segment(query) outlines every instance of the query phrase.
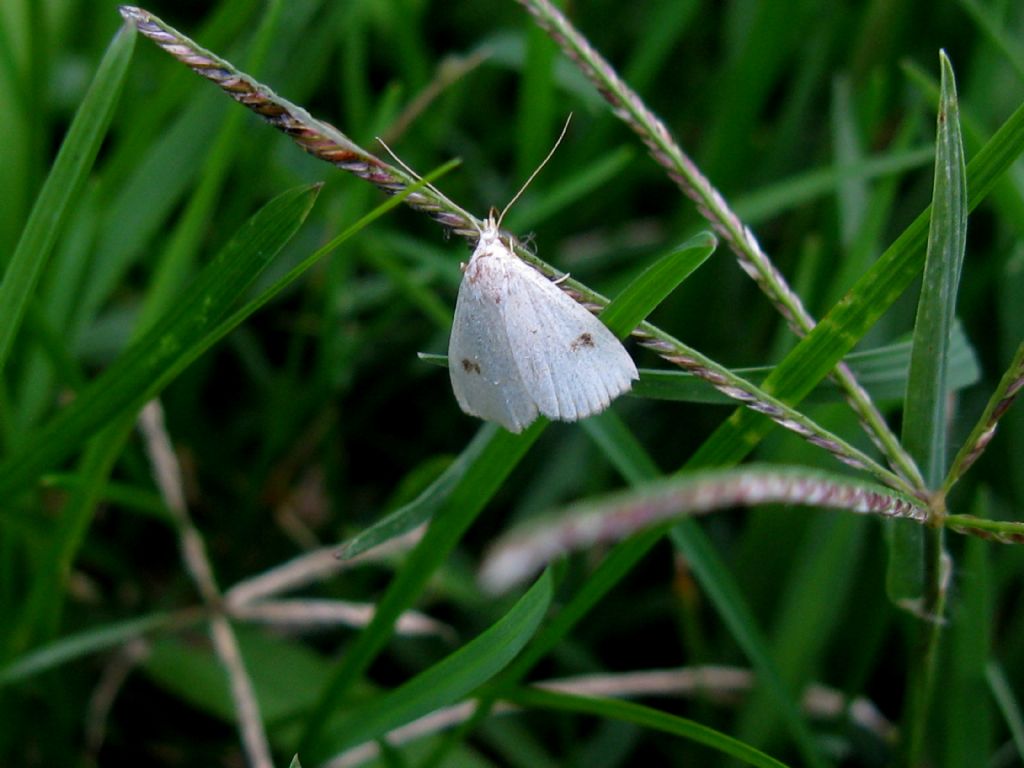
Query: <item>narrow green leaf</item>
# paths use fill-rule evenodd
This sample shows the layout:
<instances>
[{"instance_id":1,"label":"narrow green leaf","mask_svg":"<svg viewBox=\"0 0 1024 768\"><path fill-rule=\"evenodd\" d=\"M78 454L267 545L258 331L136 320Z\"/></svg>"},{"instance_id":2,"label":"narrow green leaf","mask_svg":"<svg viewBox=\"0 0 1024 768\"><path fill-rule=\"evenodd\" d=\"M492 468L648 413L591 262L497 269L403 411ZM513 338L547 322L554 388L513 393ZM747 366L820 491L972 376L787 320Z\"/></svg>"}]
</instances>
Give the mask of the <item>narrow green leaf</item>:
<instances>
[{"instance_id":1,"label":"narrow green leaf","mask_svg":"<svg viewBox=\"0 0 1024 768\"><path fill-rule=\"evenodd\" d=\"M32 676L85 656L114 647L158 629L181 623L181 614L156 613L145 616L109 624L67 636L15 659L0 670L0 687ZM198 612L194 618L199 619Z\"/></svg>"},{"instance_id":2,"label":"narrow green leaf","mask_svg":"<svg viewBox=\"0 0 1024 768\"><path fill-rule=\"evenodd\" d=\"M990 690L1000 709L1011 734L1018 757L1024 761L1024 712L1015 696L1013 688L1007 677L1004 669L995 661L990 661L986 668L986 677Z\"/></svg>"},{"instance_id":3,"label":"narrow green leaf","mask_svg":"<svg viewBox=\"0 0 1024 768\"><path fill-rule=\"evenodd\" d=\"M444 659L405 683L374 700L362 703L356 711L331 721L330 731L335 736L312 754L325 759L360 743L381 737L389 731L436 710L461 700L492 678L512 660L535 633L550 604L553 588L550 574L545 572L502 618L470 642Z\"/></svg>"},{"instance_id":4,"label":"narrow green leaf","mask_svg":"<svg viewBox=\"0 0 1024 768\"><path fill-rule=\"evenodd\" d=\"M0 371L4 367L14 339L54 244L64 225L71 201L79 193L91 168L108 127L127 72L136 36L133 29L124 25L114 38L101 62L91 85L73 120L46 181L36 200L0 286Z\"/></svg>"},{"instance_id":5,"label":"narrow green leaf","mask_svg":"<svg viewBox=\"0 0 1024 768\"><path fill-rule=\"evenodd\" d=\"M933 198L927 251L921 292L918 303L903 419L902 442L920 467L930 488L937 488L946 470L946 372L957 291L966 244L967 194L955 83L948 59L941 53L942 81L938 118ZM918 528L893 525L889 527L890 553L887 581L889 596L897 605L922 599L926 564L923 558L925 532Z\"/></svg>"},{"instance_id":6,"label":"narrow green leaf","mask_svg":"<svg viewBox=\"0 0 1024 768\"><path fill-rule=\"evenodd\" d=\"M927 252L914 332L907 392L904 408L902 442L922 468L929 487L936 487L945 473L946 455L945 448L947 387L945 381L958 287L966 246L967 210L967 189L955 83L949 59L942 52L942 94L939 108L934 187Z\"/></svg>"},{"instance_id":7,"label":"narrow green leaf","mask_svg":"<svg viewBox=\"0 0 1024 768\"><path fill-rule=\"evenodd\" d=\"M615 546L586 581L581 589L551 620L509 668L501 680L506 683L518 683L531 668L562 642L576 624L610 591L629 573L632 569L664 536L665 528L651 528Z\"/></svg>"},{"instance_id":8,"label":"narrow green leaf","mask_svg":"<svg viewBox=\"0 0 1024 768\"><path fill-rule=\"evenodd\" d=\"M434 572L449 556L454 547L477 516L547 426L546 419L540 419L518 436L497 428L476 460L455 485L441 507L434 514L429 528L420 542L408 557L376 608L373 619L347 651L340 664L333 672L318 703L306 724L306 730L299 751L305 753L319 742L332 712L336 709L349 687L362 675L392 635L396 619L419 595Z\"/></svg>"},{"instance_id":9,"label":"narrow green leaf","mask_svg":"<svg viewBox=\"0 0 1024 768\"><path fill-rule=\"evenodd\" d=\"M945 53L940 51L941 81L936 148L935 176L928 244L921 292L917 312L907 394L904 407L902 443L921 468L928 488L937 489L946 471L947 396L945 382L946 363L959 281L966 245L967 193L956 90L952 67ZM905 705L903 743L906 765L919 765L924 758L941 621L945 608L947 569L942 529L890 525L887 591L892 601L927 617L919 629L922 637L916 642Z\"/></svg>"},{"instance_id":10,"label":"narrow green leaf","mask_svg":"<svg viewBox=\"0 0 1024 768\"><path fill-rule=\"evenodd\" d=\"M716 236L703 231L656 261L619 294L616 298L601 314L602 321L621 338L625 338L683 281L712 254L717 244Z\"/></svg>"},{"instance_id":11,"label":"narrow green leaf","mask_svg":"<svg viewBox=\"0 0 1024 768\"><path fill-rule=\"evenodd\" d=\"M507 698L514 703L527 708L548 709L572 712L628 722L647 728L667 733L699 743L724 754L734 757L749 765L771 768L785 768L785 764L725 734L690 720L635 703L605 698L580 696L535 688L526 688L511 693Z\"/></svg>"},{"instance_id":12,"label":"narrow green leaf","mask_svg":"<svg viewBox=\"0 0 1024 768\"><path fill-rule=\"evenodd\" d=\"M484 424L454 462L428 487L412 501L395 510L339 546L339 557L349 559L386 541L404 534L432 517L469 472L485 471L492 467L491 453L496 452L500 457L505 449L495 439L501 429L495 424Z\"/></svg>"},{"instance_id":13,"label":"narrow green leaf","mask_svg":"<svg viewBox=\"0 0 1024 768\"><path fill-rule=\"evenodd\" d=\"M28 439L19 451L0 464L0 495L11 495L32 482L39 473L53 467L77 449L102 426L127 413L132 413L162 388L206 348L196 348L208 331L219 323L230 306L247 289L301 225L316 199L318 187L301 187L286 192L271 201L247 222L197 279L191 288L171 310L102 374L80 393L74 402Z\"/></svg>"},{"instance_id":14,"label":"narrow green leaf","mask_svg":"<svg viewBox=\"0 0 1024 768\"><path fill-rule=\"evenodd\" d=\"M355 222L326 244L315 251L228 317L209 333L199 344L202 350L206 349L237 326L258 309L296 280L318 261L373 222L403 202L406 198L439 178L452 169L458 166L459 162L456 158L448 162L392 196Z\"/></svg>"},{"instance_id":15,"label":"narrow green leaf","mask_svg":"<svg viewBox=\"0 0 1024 768\"><path fill-rule=\"evenodd\" d=\"M801 757L808 765L825 766L817 743L801 711L799 698L786 684L771 654L770 645L753 611L742 590L708 536L694 520L685 520L672 527L670 534L673 544L682 554L727 627L731 636L739 646L755 671L759 682L778 708L777 712L788 728L800 752Z\"/></svg>"}]
</instances>

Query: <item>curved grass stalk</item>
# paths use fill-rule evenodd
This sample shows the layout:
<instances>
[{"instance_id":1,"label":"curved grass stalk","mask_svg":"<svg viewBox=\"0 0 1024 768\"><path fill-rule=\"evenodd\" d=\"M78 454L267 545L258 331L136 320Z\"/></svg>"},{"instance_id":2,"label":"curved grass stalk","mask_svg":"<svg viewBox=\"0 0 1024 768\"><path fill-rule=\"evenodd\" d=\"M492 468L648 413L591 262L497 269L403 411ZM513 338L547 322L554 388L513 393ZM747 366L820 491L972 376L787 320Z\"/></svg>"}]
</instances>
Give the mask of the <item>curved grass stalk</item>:
<instances>
[{"instance_id":1,"label":"curved grass stalk","mask_svg":"<svg viewBox=\"0 0 1024 768\"><path fill-rule=\"evenodd\" d=\"M134 24L139 31L171 55L219 87L234 99L289 136L305 151L373 184L388 194L393 194L418 181L407 172L383 161L359 146L334 126L314 118L304 109L280 97L267 87L241 72L229 62L204 49L190 39L149 12L133 6L122 6L118 9L124 18ZM409 195L406 201L412 208L428 214L454 233L476 241L481 224L477 219L451 201L433 186Z\"/></svg>"},{"instance_id":2,"label":"curved grass stalk","mask_svg":"<svg viewBox=\"0 0 1024 768\"><path fill-rule=\"evenodd\" d=\"M589 548L600 543L615 542L648 528L677 522L681 519L733 507L772 503L781 503L843 510L854 513L926 523L932 519L932 512L920 499L880 486L844 477L801 468L771 468L755 465L745 465L741 468L700 472L666 481L653 483L639 489L610 495L596 501L570 505L555 516L541 518L510 530L495 543L480 569L480 582L490 591L499 592L530 576L549 562L567 552Z\"/></svg>"},{"instance_id":3,"label":"curved grass stalk","mask_svg":"<svg viewBox=\"0 0 1024 768\"><path fill-rule=\"evenodd\" d=\"M1014 521L1000 521L976 517L972 515L948 515L943 519L944 527L957 532L1000 543L1011 544L1024 544L1024 522Z\"/></svg>"},{"instance_id":4,"label":"curved grass stalk","mask_svg":"<svg viewBox=\"0 0 1024 768\"><path fill-rule=\"evenodd\" d=\"M666 170L668 175L695 204L697 208L734 252L742 269L754 280L798 336L804 336L817 324L762 249L752 231L744 225L725 200L672 138L666 127L598 52L594 50L563 14L546 0L518 0L591 81L611 106L614 113L634 131L648 149L653 159ZM920 470L889 427L866 391L844 363L838 363L832 374L845 393L847 399L868 435L896 472L918 489L925 487Z\"/></svg>"},{"instance_id":5,"label":"curved grass stalk","mask_svg":"<svg viewBox=\"0 0 1024 768\"><path fill-rule=\"evenodd\" d=\"M1018 346L1012 362L993 393L982 415L954 459L941 490L945 495L953 486L979 458L995 434L999 421L1010 407L1024 386L1024 342Z\"/></svg>"}]
</instances>

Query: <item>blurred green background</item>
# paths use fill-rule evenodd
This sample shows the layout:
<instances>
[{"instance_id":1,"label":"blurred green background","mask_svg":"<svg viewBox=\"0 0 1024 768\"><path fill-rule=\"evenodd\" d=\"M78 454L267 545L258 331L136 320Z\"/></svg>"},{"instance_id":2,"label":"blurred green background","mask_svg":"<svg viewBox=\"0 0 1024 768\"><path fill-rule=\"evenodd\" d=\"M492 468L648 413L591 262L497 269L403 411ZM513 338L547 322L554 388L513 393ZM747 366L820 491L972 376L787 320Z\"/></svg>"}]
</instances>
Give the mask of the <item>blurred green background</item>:
<instances>
[{"instance_id":1,"label":"blurred green background","mask_svg":"<svg viewBox=\"0 0 1024 768\"><path fill-rule=\"evenodd\" d=\"M590 0L565 4L574 23L648 103L741 215L817 317L825 313L930 200L939 48L946 49L956 70L968 160L1024 99L1024 8L1016 2L718 2ZM414 211L399 209L359 234L186 370L162 395L168 430L183 464L189 506L222 587L361 530L429 485L481 427L457 408L444 370L420 361L416 352L444 353L466 246ZM463 164L438 184L449 197L478 216L506 202L549 149L569 111L574 121L557 154L504 223L550 263L612 297L655 258L707 225L576 69L515 2L396 0L289 1L281 5L268 46L253 45L268 4L226 0L219 3L155 2L146 9L374 152L378 135L420 174L458 156ZM325 185L309 218L260 282L266 284L383 200L377 189L317 161L140 36L113 121L86 186L76 195L0 384L3 449L10 456L88 379L118 358L154 291L174 296L260 206L290 187L320 181ZM886 549L878 522L825 513L765 508L714 516L702 522L768 638L766 647L795 691L812 680L872 701L891 721L899 721L914 622L886 601ZM201 625L150 637L130 662L123 651L88 655L0 689L0 763L8 765L240 765L238 741ZM115 3L65 0L1 0L0 19L0 260L9 258L77 106L120 22ZM1023 550L951 536L953 580L929 749L931 765L1017 765L1009 728L984 679L986 664L998 663L1018 700L1024 691ZM60 619L5 638L6 660L57 639L147 613L198 604L137 436L120 453L53 613ZM578 425L552 425L492 500L416 607L452 625L459 638L397 638L369 671L377 686L395 686L479 633L509 608L478 593L473 572L485 545L515 519L624 484L603 448ZM663 542L604 599L533 677L707 664L750 666L682 560ZM1024 179L1020 163L970 220L958 313L981 370L977 383L955 394L949 444L959 447L1024 335ZM541 713L491 721L450 754L451 765L710 765L727 761L699 747L617 722ZM784 324L724 247L656 311L652 321L726 366L771 365L794 344ZM276 719L268 724L282 764L314 685L355 636L349 628L289 636L249 625L239 629L245 651L261 663ZM81 465L72 461L40 491L0 500L0 616L19 616ZM613 409L664 473L677 469L730 412L724 406L622 398ZM1018 519L1024 497L1024 415L1011 410L991 447L950 502L956 511ZM652 704L710 725L799 765L799 754L762 694L733 703L655 699ZM884 765L893 757L888 744L838 716L811 724L835 765ZM306 594L373 602L388 584L394 562L352 570ZM832 458L778 429L755 452L759 460L835 468ZM888 345L910 332L917 294L913 289L877 324L864 347ZM842 403L809 405L810 415L863 447L868 444ZM558 594L573 595L600 553L571 559ZM632 347L639 366L664 367L654 356ZM881 402L897 428L899 396Z\"/></svg>"}]
</instances>

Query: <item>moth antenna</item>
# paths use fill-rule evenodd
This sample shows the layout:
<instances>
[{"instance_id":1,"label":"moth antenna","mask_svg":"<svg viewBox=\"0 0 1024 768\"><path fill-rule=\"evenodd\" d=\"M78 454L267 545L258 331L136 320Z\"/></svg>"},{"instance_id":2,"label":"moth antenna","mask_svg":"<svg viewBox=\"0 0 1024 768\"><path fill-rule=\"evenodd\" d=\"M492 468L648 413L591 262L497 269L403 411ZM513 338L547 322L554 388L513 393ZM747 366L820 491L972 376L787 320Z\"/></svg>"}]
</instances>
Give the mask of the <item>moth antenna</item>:
<instances>
[{"instance_id":1,"label":"moth antenna","mask_svg":"<svg viewBox=\"0 0 1024 768\"><path fill-rule=\"evenodd\" d=\"M505 215L512 206L518 200L535 178L550 160L564 138L572 118L572 113L570 113L566 121L558 138L545 158L537 167L518 191L501 212L497 221L497 226L500 228L503 219Z\"/></svg>"},{"instance_id":2,"label":"moth antenna","mask_svg":"<svg viewBox=\"0 0 1024 768\"><path fill-rule=\"evenodd\" d=\"M376 141L381 145L395 162L416 181L421 181L422 177L402 160L388 145L381 137L376 137ZM427 183L425 186L437 195L441 195L440 191L431 183Z\"/></svg>"}]
</instances>

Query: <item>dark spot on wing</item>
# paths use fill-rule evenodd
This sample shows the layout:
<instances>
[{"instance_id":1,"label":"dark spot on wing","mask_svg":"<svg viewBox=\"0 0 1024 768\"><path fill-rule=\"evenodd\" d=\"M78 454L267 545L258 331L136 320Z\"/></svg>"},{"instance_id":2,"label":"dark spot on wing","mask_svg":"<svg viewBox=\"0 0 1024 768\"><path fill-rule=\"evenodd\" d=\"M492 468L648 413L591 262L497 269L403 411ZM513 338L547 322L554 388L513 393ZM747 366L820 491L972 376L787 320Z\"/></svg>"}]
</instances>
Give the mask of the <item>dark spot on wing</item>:
<instances>
[{"instance_id":1,"label":"dark spot on wing","mask_svg":"<svg viewBox=\"0 0 1024 768\"><path fill-rule=\"evenodd\" d=\"M463 368L465 372L470 373L481 374L481 369L478 363L467 358L463 358L461 362Z\"/></svg>"},{"instance_id":2,"label":"dark spot on wing","mask_svg":"<svg viewBox=\"0 0 1024 768\"><path fill-rule=\"evenodd\" d=\"M583 333L570 344L571 350L575 352L587 347L591 348L595 346L593 339L590 333Z\"/></svg>"}]
</instances>

